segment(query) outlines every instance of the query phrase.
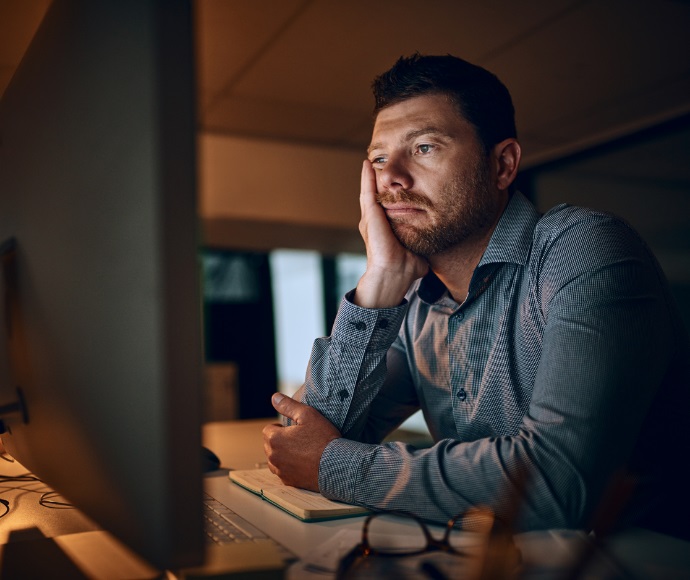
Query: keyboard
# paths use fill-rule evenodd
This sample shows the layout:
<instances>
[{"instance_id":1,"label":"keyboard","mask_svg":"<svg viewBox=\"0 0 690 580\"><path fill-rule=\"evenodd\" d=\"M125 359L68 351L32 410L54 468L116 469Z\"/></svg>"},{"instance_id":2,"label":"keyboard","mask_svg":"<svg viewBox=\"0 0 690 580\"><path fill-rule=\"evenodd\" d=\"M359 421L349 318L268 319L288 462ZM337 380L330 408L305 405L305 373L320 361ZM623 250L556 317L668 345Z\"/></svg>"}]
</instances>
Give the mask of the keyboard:
<instances>
[{"instance_id":1,"label":"keyboard","mask_svg":"<svg viewBox=\"0 0 690 580\"><path fill-rule=\"evenodd\" d=\"M269 539L267 535L226 506L209 495L204 493L203 509L204 519L204 530L208 544L223 544L253 541L259 539Z\"/></svg>"},{"instance_id":2,"label":"keyboard","mask_svg":"<svg viewBox=\"0 0 690 580\"><path fill-rule=\"evenodd\" d=\"M224 562L234 570L239 566L246 564L247 560L254 561L259 553L263 561L272 561L277 557L287 566L297 560L296 556L286 548L225 505L208 494L204 492L203 503L204 529L207 548L217 555L221 554L225 558L232 554L232 562L223 560L213 560L213 572L217 573L218 562Z\"/></svg>"}]
</instances>

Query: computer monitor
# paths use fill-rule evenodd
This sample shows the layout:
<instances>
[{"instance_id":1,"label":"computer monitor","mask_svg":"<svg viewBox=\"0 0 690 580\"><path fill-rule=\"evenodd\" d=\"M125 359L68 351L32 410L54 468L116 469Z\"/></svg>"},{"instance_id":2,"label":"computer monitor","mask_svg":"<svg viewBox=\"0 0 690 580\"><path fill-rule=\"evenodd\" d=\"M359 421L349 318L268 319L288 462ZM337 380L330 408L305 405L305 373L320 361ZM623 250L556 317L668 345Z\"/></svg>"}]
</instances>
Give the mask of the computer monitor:
<instances>
[{"instance_id":1,"label":"computer monitor","mask_svg":"<svg viewBox=\"0 0 690 580\"><path fill-rule=\"evenodd\" d=\"M201 503L201 314L198 271L194 99L191 10L188 2L171 0L54 0L0 103L0 243L3 247L1 367L9 357L10 376L0 374L0 406L5 412L3 442L14 457L101 526L162 570L199 563L203 555Z\"/></svg>"}]
</instances>

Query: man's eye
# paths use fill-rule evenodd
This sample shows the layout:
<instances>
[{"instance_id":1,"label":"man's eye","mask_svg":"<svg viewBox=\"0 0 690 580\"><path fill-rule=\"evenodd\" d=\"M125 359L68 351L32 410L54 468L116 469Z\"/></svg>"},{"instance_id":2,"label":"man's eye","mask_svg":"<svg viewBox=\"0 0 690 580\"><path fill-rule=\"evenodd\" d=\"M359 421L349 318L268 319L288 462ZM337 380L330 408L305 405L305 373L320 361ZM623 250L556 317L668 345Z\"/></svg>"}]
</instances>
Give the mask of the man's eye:
<instances>
[{"instance_id":1,"label":"man's eye","mask_svg":"<svg viewBox=\"0 0 690 580\"><path fill-rule=\"evenodd\" d=\"M417 146L417 150L422 154L427 154L431 152L433 150L434 146L430 144L422 144Z\"/></svg>"},{"instance_id":2,"label":"man's eye","mask_svg":"<svg viewBox=\"0 0 690 580\"><path fill-rule=\"evenodd\" d=\"M378 165L385 163L385 157L381 156L377 156L379 157L374 157L371 161L372 164L375 165L380 164Z\"/></svg>"}]
</instances>

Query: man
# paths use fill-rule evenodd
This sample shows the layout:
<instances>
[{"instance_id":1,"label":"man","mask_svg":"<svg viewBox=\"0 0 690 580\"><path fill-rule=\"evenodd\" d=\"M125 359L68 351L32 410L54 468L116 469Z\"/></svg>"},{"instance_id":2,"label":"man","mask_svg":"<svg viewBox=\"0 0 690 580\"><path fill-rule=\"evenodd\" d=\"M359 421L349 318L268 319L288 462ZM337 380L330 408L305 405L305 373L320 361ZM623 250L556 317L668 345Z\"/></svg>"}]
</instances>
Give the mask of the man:
<instances>
[{"instance_id":1,"label":"man","mask_svg":"<svg viewBox=\"0 0 690 580\"><path fill-rule=\"evenodd\" d=\"M414 56L402 59L375 81L375 126L361 178L361 232L367 248L367 268L356 289L344 298L330 337L315 341L306 381L296 400L274 394L274 407L286 418L284 426L271 425L263 431L269 466L285 483L319 491L327 497L380 509L402 509L439 522L476 505L487 506L506 517L512 497L521 500L518 530L590 527L607 489L620 473L632 476L633 486L620 521L686 535L687 520L672 517L688 511L686 468L690 393L688 340L659 267L642 241L624 222L598 211L560 205L542 216L513 186L521 156L509 93L493 74L455 57ZM397 442L381 444L382 438L421 407L436 445L418 450Z\"/></svg>"}]
</instances>

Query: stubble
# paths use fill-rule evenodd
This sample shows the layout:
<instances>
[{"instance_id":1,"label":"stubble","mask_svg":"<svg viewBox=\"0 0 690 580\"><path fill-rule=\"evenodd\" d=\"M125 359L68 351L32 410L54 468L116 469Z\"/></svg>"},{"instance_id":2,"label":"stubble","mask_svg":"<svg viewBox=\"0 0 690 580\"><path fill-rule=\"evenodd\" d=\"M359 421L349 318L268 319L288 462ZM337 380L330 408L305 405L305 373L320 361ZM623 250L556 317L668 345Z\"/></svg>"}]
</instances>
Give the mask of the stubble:
<instances>
[{"instance_id":1,"label":"stubble","mask_svg":"<svg viewBox=\"0 0 690 580\"><path fill-rule=\"evenodd\" d=\"M489 170L488 161L480 157L468 172L458 175L444 185L433 203L426 195L414 191L402 190L395 192L383 192L377 196L379 203L405 202L425 211L430 218L430 223L425 226L416 225L404 217L388 218L394 233L404 247L416 254L425 258L443 253L484 232L495 220L498 203L490 187Z\"/></svg>"}]
</instances>

